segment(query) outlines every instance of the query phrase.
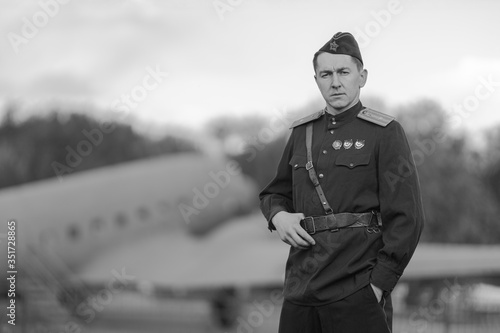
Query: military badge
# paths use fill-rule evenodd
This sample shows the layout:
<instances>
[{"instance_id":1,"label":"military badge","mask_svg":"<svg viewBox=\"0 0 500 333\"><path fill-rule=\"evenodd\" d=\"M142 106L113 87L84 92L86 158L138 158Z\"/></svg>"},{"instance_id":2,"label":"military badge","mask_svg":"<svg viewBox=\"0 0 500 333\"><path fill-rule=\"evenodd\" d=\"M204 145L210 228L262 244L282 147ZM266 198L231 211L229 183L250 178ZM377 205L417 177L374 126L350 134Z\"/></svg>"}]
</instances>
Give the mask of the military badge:
<instances>
[{"instance_id":1,"label":"military badge","mask_svg":"<svg viewBox=\"0 0 500 333\"><path fill-rule=\"evenodd\" d=\"M340 140L335 140L332 145L332 146L335 150L339 150L342 146L342 141Z\"/></svg>"},{"instance_id":2,"label":"military badge","mask_svg":"<svg viewBox=\"0 0 500 333\"><path fill-rule=\"evenodd\" d=\"M334 41L330 42L330 50L337 52L336 51L339 45Z\"/></svg>"},{"instance_id":3,"label":"military badge","mask_svg":"<svg viewBox=\"0 0 500 333\"><path fill-rule=\"evenodd\" d=\"M358 140L360 139L356 140L355 145L355 149L359 149L363 148L365 144L365 140Z\"/></svg>"},{"instance_id":4,"label":"military badge","mask_svg":"<svg viewBox=\"0 0 500 333\"><path fill-rule=\"evenodd\" d=\"M346 149L350 149L351 148L353 144L353 140L351 139L347 140L345 140L343 146L344 144L344 148Z\"/></svg>"}]
</instances>

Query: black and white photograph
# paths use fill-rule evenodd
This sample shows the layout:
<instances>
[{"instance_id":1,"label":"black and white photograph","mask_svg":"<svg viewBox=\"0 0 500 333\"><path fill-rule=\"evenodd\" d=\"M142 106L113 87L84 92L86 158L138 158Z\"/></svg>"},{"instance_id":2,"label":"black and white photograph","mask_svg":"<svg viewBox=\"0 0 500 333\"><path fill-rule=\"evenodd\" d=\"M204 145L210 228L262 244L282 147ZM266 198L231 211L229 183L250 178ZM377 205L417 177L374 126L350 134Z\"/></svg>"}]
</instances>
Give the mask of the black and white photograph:
<instances>
[{"instance_id":1,"label":"black and white photograph","mask_svg":"<svg viewBox=\"0 0 500 333\"><path fill-rule=\"evenodd\" d=\"M500 333L500 38L500 2L489 0L355 0L44 0L14 1L0 0L0 319L1 333Z\"/></svg>"}]
</instances>

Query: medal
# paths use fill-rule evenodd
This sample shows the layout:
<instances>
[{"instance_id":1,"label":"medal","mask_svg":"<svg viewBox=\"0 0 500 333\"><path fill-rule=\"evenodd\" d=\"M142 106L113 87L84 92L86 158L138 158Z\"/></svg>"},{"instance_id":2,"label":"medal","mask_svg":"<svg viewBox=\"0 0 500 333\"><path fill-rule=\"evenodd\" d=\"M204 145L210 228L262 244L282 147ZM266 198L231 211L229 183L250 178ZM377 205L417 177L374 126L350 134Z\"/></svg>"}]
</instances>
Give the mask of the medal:
<instances>
[{"instance_id":1,"label":"medal","mask_svg":"<svg viewBox=\"0 0 500 333\"><path fill-rule=\"evenodd\" d=\"M353 140L351 139L347 140L345 140L343 146L344 144L344 148L346 149L350 149L351 148L353 144Z\"/></svg>"},{"instance_id":2,"label":"medal","mask_svg":"<svg viewBox=\"0 0 500 333\"><path fill-rule=\"evenodd\" d=\"M336 150L339 150L342 146L342 141L338 140L336 140L332 143L332 147Z\"/></svg>"},{"instance_id":3,"label":"medal","mask_svg":"<svg viewBox=\"0 0 500 333\"><path fill-rule=\"evenodd\" d=\"M359 149L363 148L365 144L365 140L358 140L360 139L356 140L355 145L355 149Z\"/></svg>"}]
</instances>

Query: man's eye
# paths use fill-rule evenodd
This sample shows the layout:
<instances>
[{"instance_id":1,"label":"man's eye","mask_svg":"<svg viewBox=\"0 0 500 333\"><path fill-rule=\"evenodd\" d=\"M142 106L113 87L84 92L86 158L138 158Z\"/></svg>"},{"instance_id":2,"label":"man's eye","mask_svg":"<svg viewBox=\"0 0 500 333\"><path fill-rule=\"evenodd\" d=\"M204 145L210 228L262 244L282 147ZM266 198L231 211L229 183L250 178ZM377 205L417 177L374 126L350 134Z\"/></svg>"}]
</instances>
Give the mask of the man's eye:
<instances>
[{"instance_id":1,"label":"man's eye","mask_svg":"<svg viewBox=\"0 0 500 333\"><path fill-rule=\"evenodd\" d=\"M330 76L332 74L330 73L325 73L321 74L322 79L323 78L326 78Z\"/></svg>"},{"instance_id":2,"label":"man's eye","mask_svg":"<svg viewBox=\"0 0 500 333\"><path fill-rule=\"evenodd\" d=\"M341 74L343 75L347 75L350 73L347 71L342 71Z\"/></svg>"}]
</instances>

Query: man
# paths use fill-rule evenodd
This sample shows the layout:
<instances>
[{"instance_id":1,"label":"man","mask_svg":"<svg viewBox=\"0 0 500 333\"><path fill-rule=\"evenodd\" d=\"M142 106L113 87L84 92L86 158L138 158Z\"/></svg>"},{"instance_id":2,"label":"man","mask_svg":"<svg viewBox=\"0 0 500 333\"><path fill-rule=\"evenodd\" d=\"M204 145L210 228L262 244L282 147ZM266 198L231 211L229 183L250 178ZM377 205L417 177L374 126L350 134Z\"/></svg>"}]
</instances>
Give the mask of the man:
<instances>
[{"instance_id":1,"label":"man","mask_svg":"<svg viewBox=\"0 0 500 333\"><path fill-rule=\"evenodd\" d=\"M363 333L383 333L392 331L392 307L390 294L411 258L419 239L423 226L423 216L417 172L404 131L398 122L388 115L363 107L359 99L360 90L366 83L368 72L363 67L363 62L357 42L351 34L338 32L314 56L315 81L326 103L325 109L292 123L293 130L285 148L275 177L260 193L261 209L269 224L269 230L277 230L281 239L291 246L287 262L284 289L284 302L281 315L279 332L286 333L344 332Z\"/></svg>"}]
</instances>

